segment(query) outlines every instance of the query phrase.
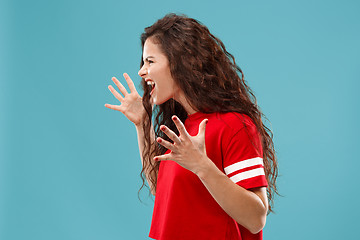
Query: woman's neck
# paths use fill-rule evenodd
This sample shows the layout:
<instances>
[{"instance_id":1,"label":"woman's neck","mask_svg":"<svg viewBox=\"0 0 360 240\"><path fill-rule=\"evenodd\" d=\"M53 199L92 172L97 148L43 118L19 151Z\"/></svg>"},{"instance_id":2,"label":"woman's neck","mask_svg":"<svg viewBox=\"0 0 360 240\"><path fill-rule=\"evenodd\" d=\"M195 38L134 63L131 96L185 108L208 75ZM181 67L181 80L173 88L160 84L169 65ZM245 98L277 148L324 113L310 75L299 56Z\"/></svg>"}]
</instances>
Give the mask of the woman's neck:
<instances>
[{"instance_id":1,"label":"woman's neck","mask_svg":"<svg viewBox=\"0 0 360 240\"><path fill-rule=\"evenodd\" d=\"M194 113L198 112L198 110L193 108L193 106L192 108L188 101L184 95L185 94L179 94L178 98L176 99L175 100L180 103L187 113L189 115L190 115Z\"/></svg>"}]
</instances>

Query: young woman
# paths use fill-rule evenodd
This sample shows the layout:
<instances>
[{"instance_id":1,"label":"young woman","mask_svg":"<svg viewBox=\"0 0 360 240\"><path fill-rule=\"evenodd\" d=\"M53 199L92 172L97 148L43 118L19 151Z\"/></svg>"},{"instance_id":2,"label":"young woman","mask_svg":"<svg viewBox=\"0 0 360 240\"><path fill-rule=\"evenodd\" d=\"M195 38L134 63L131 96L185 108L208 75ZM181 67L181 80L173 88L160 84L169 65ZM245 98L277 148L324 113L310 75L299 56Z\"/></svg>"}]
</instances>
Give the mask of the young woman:
<instances>
[{"instance_id":1,"label":"young woman","mask_svg":"<svg viewBox=\"0 0 360 240\"><path fill-rule=\"evenodd\" d=\"M142 164L143 183L145 178L155 199L152 223L149 236L154 239L164 240L219 239L262 239L262 230L265 224L267 213L272 211L271 205L276 189L277 166L271 131L262 122L262 114L240 68L236 64L233 56L227 52L222 42L209 32L208 28L197 21L184 15L168 14L151 26L141 35L142 51L141 67L138 73L142 79L143 97L138 94L133 82L128 75L124 73L130 92L114 77L112 78L122 95L109 84L109 89L121 104L117 105L104 104L106 107L122 112L136 127Z\"/></svg>"}]
</instances>

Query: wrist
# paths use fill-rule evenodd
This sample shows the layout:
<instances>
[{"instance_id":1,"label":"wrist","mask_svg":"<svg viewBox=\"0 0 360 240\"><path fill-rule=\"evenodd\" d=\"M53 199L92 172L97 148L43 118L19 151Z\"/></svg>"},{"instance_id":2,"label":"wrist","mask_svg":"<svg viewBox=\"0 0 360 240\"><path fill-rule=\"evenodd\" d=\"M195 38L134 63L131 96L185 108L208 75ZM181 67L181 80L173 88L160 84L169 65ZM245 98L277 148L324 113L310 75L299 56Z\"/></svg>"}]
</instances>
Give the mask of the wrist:
<instances>
[{"instance_id":1,"label":"wrist","mask_svg":"<svg viewBox=\"0 0 360 240\"><path fill-rule=\"evenodd\" d=\"M200 179L200 180L204 180L210 175L211 175L217 171L219 171L218 170L217 166L213 163L213 161L206 156L206 157L200 167L194 172Z\"/></svg>"},{"instance_id":2,"label":"wrist","mask_svg":"<svg viewBox=\"0 0 360 240\"><path fill-rule=\"evenodd\" d=\"M145 123L141 120L137 122L135 122L137 123L133 122L136 128L138 129L142 129L142 128L144 124L142 123Z\"/></svg>"}]
</instances>

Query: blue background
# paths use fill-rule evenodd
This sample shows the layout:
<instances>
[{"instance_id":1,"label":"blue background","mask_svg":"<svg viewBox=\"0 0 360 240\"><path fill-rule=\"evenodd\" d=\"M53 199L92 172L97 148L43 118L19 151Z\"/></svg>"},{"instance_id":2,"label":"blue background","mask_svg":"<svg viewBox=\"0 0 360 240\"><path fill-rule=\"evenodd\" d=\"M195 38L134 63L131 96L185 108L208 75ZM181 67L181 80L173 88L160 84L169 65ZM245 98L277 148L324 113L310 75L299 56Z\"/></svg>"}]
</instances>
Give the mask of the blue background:
<instances>
[{"instance_id":1,"label":"blue background","mask_svg":"<svg viewBox=\"0 0 360 240\"><path fill-rule=\"evenodd\" d=\"M169 12L182 13L199 20L224 42L229 52L233 54L245 74L246 79L256 95L261 108L270 121L268 125L273 130L280 170L278 188L283 197L276 197L275 208L276 214L269 214L264 233L264 239L354 239L359 221L359 182L357 176L360 164L356 150L359 145L359 107L360 1L321 1L317 0L289 1L246 1L242 0L222 1L81 1L1 0L0 5L0 137L0 240L148 239L153 203L144 190L141 195L144 203L139 202L137 192L141 184L139 176L141 167L135 129L121 113L104 107L105 103L119 103L107 89L113 75L125 83L121 73L128 72L138 87L141 78L137 75L141 58L140 35L144 29Z\"/></svg>"}]
</instances>

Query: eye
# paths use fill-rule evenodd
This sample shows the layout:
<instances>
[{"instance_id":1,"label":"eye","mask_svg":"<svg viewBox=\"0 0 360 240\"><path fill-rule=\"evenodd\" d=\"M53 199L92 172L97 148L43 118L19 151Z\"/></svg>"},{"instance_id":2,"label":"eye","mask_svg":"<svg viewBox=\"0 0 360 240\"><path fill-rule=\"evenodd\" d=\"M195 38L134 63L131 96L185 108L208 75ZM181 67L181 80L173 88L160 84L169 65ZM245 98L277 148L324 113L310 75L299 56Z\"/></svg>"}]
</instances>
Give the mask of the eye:
<instances>
[{"instance_id":1,"label":"eye","mask_svg":"<svg viewBox=\"0 0 360 240\"><path fill-rule=\"evenodd\" d=\"M148 60L149 64L154 63L152 60Z\"/></svg>"}]
</instances>

